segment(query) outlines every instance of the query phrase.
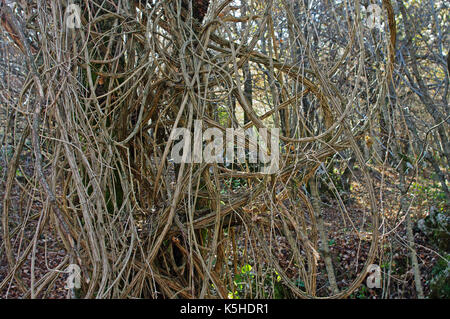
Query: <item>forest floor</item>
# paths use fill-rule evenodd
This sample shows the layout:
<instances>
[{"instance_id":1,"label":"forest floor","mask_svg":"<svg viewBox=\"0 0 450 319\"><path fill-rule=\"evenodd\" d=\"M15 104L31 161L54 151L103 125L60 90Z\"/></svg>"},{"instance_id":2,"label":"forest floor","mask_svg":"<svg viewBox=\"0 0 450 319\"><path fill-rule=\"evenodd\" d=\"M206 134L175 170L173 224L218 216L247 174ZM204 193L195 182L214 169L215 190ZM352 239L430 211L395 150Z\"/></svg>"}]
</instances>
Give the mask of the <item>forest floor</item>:
<instances>
[{"instance_id":1,"label":"forest floor","mask_svg":"<svg viewBox=\"0 0 450 319\"><path fill-rule=\"evenodd\" d=\"M383 172L382 179L379 168L371 167L371 171L377 196L381 197L382 207L378 207L381 215L380 226L380 239L374 264L380 266L384 281L381 289L372 289L368 288L365 281L350 297L363 299L372 298L376 299L383 298L393 299L398 298L417 298L413 271L410 259L410 251L407 239L405 214L400 213L400 192L398 188L398 174L389 170ZM338 288L345 289L363 269L371 246L371 232L363 230L370 224L368 220L368 201L358 194L363 193L363 185L353 182L351 201L345 203L347 211L341 213L336 208L340 204L335 200L327 203L322 200L324 222L327 227L331 258L335 267L335 272ZM410 204L409 211L414 224L413 230L417 256L421 274L421 280L425 297L430 294L430 281L434 274L437 262L443 257L437 246L417 227L417 221L427 217L432 206L441 211L448 211L445 201L444 193L440 191L439 185L434 180L417 177L417 181L410 178L406 180L412 184L407 195ZM317 280L318 295L326 296L330 291L320 291L328 288L324 262L321 258L318 267L323 271ZM298 272L290 263L291 254L282 253L286 251L281 249L278 257L282 267L290 269L291 277L295 278ZM287 240L280 240L280 246L288 247Z\"/></svg>"}]
</instances>

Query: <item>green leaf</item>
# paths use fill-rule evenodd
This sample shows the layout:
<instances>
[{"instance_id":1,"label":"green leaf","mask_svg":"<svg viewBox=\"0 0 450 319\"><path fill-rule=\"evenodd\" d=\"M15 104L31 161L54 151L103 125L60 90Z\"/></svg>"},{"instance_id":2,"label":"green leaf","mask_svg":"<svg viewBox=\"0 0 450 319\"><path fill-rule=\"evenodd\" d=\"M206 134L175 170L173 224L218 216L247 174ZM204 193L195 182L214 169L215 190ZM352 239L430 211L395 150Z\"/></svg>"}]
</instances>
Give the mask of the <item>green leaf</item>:
<instances>
[{"instance_id":1,"label":"green leaf","mask_svg":"<svg viewBox=\"0 0 450 319\"><path fill-rule=\"evenodd\" d=\"M250 272L252 269L251 265L247 264L243 266L241 272L244 274Z\"/></svg>"}]
</instances>

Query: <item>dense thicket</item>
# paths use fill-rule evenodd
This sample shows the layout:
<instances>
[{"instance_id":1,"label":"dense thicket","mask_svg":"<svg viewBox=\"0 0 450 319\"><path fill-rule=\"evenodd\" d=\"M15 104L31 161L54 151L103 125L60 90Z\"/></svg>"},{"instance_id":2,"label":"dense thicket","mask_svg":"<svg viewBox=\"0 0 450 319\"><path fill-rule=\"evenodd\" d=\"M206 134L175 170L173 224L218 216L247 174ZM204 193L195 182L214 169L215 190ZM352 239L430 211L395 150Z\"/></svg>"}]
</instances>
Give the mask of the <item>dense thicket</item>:
<instances>
[{"instance_id":1,"label":"dense thicket","mask_svg":"<svg viewBox=\"0 0 450 319\"><path fill-rule=\"evenodd\" d=\"M40 297L61 274L52 270L35 279L34 265L43 234L50 232L61 244L67 254L55 268L63 271L70 263L81 266L81 289L72 291L74 296L93 298L314 297L349 297L360 288L373 264L384 264L388 250L396 240L409 250L408 267L414 276L416 296L423 297L420 266L416 253L410 208L418 203L411 190L420 183L425 173L434 175L440 197L427 207L445 213L448 206L448 99L449 73L447 66L449 8L445 1L380 1L373 12L367 1L216 0L112 1L11 1L0 0L3 31L0 70L2 77L0 100L5 117L2 133L4 172L1 251L6 257L8 274L0 278L0 291L14 281L25 297ZM263 174L260 166L249 163L174 163L171 157L174 128L186 128L193 133L196 120L206 129L214 127L225 133L227 128L279 128L279 171ZM345 239L357 248L351 270L344 271L332 245ZM80 7L80 28L68 28L76 13L66 11L70 3ZM383 269L383 297L389 297L390 270ZM20 269L27 260L31 263L31 282L24 281ZM385 201L386 184L395 194L393 204ZM394 174L394 184L387 184L388 174ZM25 232L30 224L33 228L31 235Z\"/></svg>"}]
</instances>

